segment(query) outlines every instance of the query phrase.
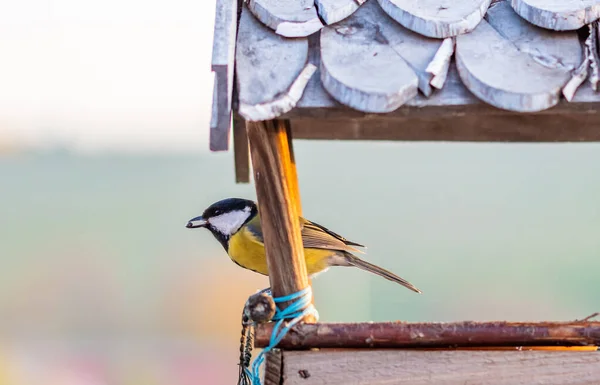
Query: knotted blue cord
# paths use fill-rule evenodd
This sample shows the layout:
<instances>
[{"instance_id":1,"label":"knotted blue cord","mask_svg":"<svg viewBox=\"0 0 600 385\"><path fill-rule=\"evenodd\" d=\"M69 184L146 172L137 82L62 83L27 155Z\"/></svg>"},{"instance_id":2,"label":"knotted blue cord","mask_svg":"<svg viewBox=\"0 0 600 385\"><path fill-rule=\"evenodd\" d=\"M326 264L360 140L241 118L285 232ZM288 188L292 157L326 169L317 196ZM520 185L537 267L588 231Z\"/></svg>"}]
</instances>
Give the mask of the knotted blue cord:
<instances>
[{"instance_id":1,"label":"knotted blue cord","mask_svg":"<svg viewBox=\"0 0 600 385\"><path fill-rule=\"evenodd\" d=\"M246 372L251 379L253 385L261 385L259 370L265 359L265 355L275 347L281 341L291 328L308 315L313 315L318 319L318 312L311 302L312 296L312 288L309 286L304 289L295 293L281 297L273 298L276 305L276 311L271 321L277 321L273 328L269 345L263 349L253 362L251 373ZM277 304L289 301L295 301L283 310L280 310ZM284 323L286 319L291 319L288 323Z\"/></svg>"}]
</instances>

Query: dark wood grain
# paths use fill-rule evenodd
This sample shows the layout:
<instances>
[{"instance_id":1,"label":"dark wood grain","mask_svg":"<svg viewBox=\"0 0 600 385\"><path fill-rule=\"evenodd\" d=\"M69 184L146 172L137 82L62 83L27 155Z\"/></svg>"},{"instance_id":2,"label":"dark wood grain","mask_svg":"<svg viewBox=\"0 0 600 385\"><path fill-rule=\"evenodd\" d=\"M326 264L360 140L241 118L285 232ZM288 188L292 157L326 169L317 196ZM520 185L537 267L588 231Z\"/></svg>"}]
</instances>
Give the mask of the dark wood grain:
<instances>
[{"instance_id":1,"label":"dark wood grain","mask_svg":"<svg viewBox=\"0 0 600 385\"><path fill-rule=\"evenodd\" d=\"M413 347L462 347L485 346L523 346L532 345L539 346L600 345L600 322L536 322L532 323L486 322L428 323L410 323L394 322L372 323L323 323L299 325L287 334L278 346L283 349L334 348L390 348ZM255 344L258 348L267 346L273 325L264 324L256 328Z\"/></svg>"},{"instance_id":2,"label":"dark wood grain","mask_svg":"<svg viewBox=\"0 0 600 385\"><path fill-rule=\"evenodd\" d=\"M247 129L252 161L260 215L266 250L267 261L272 292L275 297L285 296L302 290L308 286L308 281L298 217L299 207L296 176L295 166L290 151L291 146L287 123L281 120L247 122ZM310 321L312 317L305 320Z\"/></svg>"},{"instance_id":3,"label":"dark wood grain","mask_svg":"<svg viewBox=\"0 0 600 385\"><path fill-rule=\"evenodd\" d=\"M235 112L233 115L233 139L234 155L235 175L236 183L250 183L250 161L248 140L245 120Z\"/></svg>"},{"instance_id":4,"label":"dark wood grain","mask_svg":"<svg viewBox=\"0 0 600 385\"><path fill-rule=\"evenodd\" d=\"M293 134L296 139L333 140L375 140L398 141L454 141L477 142L589 142L600 141L600 109L575 111L568 114L552 114L546 113L526 114L508 113L496 110L494 114L485 114L480 111L462 112L459 107L447 107L446 113L431 117L419 116L394 117L389 115L373 115L361 118L331 119L320 117L292 120ZM454 109L456 113L449 113Z\"/></svg>"},{"instance_id":5,"label":"dark wood grain","mask_svg":"<svg viewBox=\"0 0 600 385\"><path fill-rule=\"evenodd\" d=\"M264 385L282 385L283 363L283 358L282 353L279 349L275 349L271 351L266 355L265 366Z\"/></svg>"}]
</instances>

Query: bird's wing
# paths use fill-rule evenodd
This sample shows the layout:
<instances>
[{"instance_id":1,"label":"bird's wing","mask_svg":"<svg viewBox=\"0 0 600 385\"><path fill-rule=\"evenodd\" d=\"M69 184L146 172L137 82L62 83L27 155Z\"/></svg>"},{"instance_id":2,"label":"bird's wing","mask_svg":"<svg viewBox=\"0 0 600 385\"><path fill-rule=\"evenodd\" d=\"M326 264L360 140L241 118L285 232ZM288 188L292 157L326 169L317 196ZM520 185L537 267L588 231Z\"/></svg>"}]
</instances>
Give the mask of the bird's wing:
<instances>
[{"instance_id":1,"label":"bird's wing","mask_svg":"<svg viewBox=\"0 0 600 385\"><path fill-rule=\"evenodd\" d=\"M300 223L301 233L304 248L314 248L336 250L351 252L364 253L361 251L351 246L365 247L362 245L350 241L320 225L300 217L299 219ZM259 215L256 215L253 219L248 222L245 226L259 242L264 243L264 240Z\"/></svg>"},{"instance_id":2,"label":"bird's wing","mask_svg":"<svg viewBox=\"0 0 600 385\"><path fill-rule=\"evenodd\" d=\"M336 250L361 253L363 252L351 246L357 246L364 247L364 246L350 241L320 225L300 217L300 222L303 245L306 248L315 248Z\"/></svg>"}]
</instances>

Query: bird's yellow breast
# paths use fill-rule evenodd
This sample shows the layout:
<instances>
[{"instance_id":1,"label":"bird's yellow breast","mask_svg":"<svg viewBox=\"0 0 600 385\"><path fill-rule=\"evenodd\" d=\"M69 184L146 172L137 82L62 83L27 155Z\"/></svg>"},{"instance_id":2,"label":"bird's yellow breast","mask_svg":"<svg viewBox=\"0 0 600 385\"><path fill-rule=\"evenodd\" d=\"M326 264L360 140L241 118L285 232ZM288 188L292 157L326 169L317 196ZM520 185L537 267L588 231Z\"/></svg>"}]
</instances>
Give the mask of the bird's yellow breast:
<instances>
[{"instance_id":1,"label":"bird's yellow breast","mask_svg":"<svg viewBox=\"0 0 600 385\"><path fill-rule=\"evenodd\" d=\"M239 231L232 236L229 241L228 254L233 261L242 267L264 275L268 275L268 271L264 244L258 239L248 230L243 226ZM322 271L329 267L329 259L336 252L332 250L309 248L304 249L307 271L308 275L312 275Z\"/></svg>"}]
</instances>

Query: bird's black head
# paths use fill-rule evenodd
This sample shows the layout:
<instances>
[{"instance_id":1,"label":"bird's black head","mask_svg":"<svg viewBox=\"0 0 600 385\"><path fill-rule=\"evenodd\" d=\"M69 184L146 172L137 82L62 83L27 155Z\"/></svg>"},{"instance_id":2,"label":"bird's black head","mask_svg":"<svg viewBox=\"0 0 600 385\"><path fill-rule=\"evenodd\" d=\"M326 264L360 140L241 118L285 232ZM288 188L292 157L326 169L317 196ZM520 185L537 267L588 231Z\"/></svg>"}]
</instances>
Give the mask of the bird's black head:
<instances>
[{"instance_id":1,"label":"bird's black head","mask_svg":"<svg viewBox=\"0 0 600 385\"><path fill-rule=\"evenodd\" d=\"M258 212L256 204L250 200L238 198L229 198L214 203L207 208L201 216L191 219L186 226L188 228L195 228L204 227L208 229L226 249L230 237L237 232L240 228L254 217Z\"/></svg>"}]
</instances>

